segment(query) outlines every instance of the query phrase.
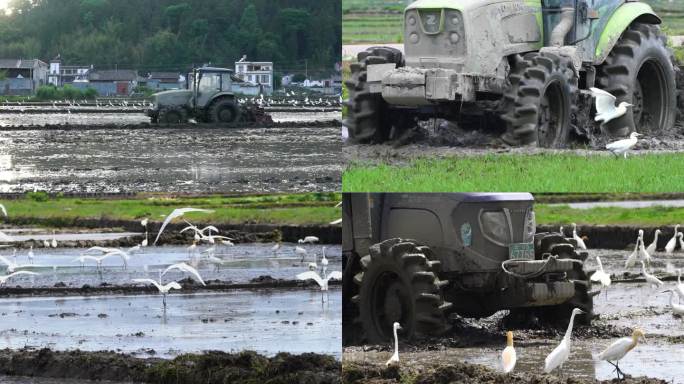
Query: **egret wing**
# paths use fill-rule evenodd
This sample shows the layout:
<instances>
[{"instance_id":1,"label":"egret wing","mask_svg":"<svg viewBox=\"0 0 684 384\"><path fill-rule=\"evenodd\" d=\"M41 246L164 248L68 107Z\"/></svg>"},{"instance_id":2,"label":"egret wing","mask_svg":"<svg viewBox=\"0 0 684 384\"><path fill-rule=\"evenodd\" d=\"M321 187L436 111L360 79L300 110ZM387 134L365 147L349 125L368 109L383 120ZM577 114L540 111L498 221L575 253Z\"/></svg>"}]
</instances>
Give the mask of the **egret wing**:
<instances>
[{"instance_id":1,"label":"egret wing","mask_svg":"<svg viewBox=\"0 0 684 384\"><path fill-rule=\"evenodd\" d=\"M568 348L564 339L545 359L545 365L544 372L549 373L566 361L569 354Z\"/></svg>"},{"instance_id":2,"label":"egret wing","mask_svg":"<svg viewBox=\"0 0 684 384\"><path fill-rule=\"evenodd\" d=\"M595 104L597 113L600 114L615 112L616 107L615 105L617 98L611 94L607 92L597 88L590 88L591 92L595 99Z\"/></svg>"},{"instance_id":3,"label":"egret wing","mask_svg":"<svg viewBox=\"0 0 684 384\"><path fill-rule=\"evenodd\" d=\"M164 288L167 292L171 290L172 289L180 290L183 288L176 282L168 282L164 287Z\"/></svg>"},{"instance_id":4,"label":"egret wing","mask_svg":"<svg viewBox=\"0 0 684 384\"><path fill-rule=\"evenodd\" d=\"M151 284L158 288L158 289L161 293L163 291L163 287L156 281L151 279L145 278L141 279L132 279L132 281L136 283Z\"/></svg>"},{"instance_id":5,"label":"egret wing","mask_svg":"<svg viewBox=\"0 0 684 384\"><path fill-rule=\"evenodd\" d=\"M339 271L333 271L327 276L327 280L342 280L342 273Z\"/></svg>"},{"instance_id":6,"label":"egret wing","mask_svg":"<svg viewBox=\"0 0 684 384\"><path fill-rule=\"evenodd\" d=\"M632 347L633 339L630 337L626 337L618 339L614 342L598 355L599 360L613 361L621 359Z\"/></svg>"},{"instance_id":7,"label":"egret wing","mask_svg":"<svg viewBox=\"0 0 684 384\"><path fill-rule=\"evenodd\" d=\"M312 280L316 281L322 288L324 286L324 282L318 274L314 271L307 271L309 272L304 272L297 275L296 276L297 280L301 280L304 281L308 280Z\"/></svg>"},{"instance_id":8,"label":"egret wing","mask_svg":"<svg viewBox=\"0 0 684 384\"><path fill-rule=\"evenodd\" d=\"M213 210L193 208L179 208L181 209L176 209L170 214L165 219L153 244L157 245L156 244L159 239L165 228L169 223L169 222L178 217L182 216L186 213L193 212L205 212L209 213L214 212Z\"/></svg>"},{"instance_id":9,"label":"egret wing","mask_svg":"<svg viewBox=\"0 0 684 384\"><path fill-rule=\"evenodd\" d=\"M503 352L502 355L503 368L505 373L511 372L515 366L517 359L515 349L512 347L506 347Z\"/></svg>"}]
</instances>

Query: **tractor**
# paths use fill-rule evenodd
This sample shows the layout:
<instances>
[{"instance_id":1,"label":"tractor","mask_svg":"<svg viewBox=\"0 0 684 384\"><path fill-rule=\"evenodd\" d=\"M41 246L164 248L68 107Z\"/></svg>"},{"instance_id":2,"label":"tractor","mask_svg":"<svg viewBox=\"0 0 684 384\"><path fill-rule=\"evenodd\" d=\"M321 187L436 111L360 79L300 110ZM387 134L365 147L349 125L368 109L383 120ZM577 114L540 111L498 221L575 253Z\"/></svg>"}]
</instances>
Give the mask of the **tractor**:
<instances>
[{"instance_id":1,"label":"tractor","mask_svg":"<svg viewBox=\"0 0 684 384\"><path fill-rule=\"evenodd\" d=\"M344 343L379 343L392 339L393 322L399 322L407 340L442 335L450 329L455 316L480 318L490 316L500 310L511 310L510 317L516 321L536 320L551 323L566 323L574 307L587 313L576 319L586 324L592 320L593 298L599 291L590 292L591 283L583 267L587 256L586 250L578 253L575 240L558 233L537 233L532 195L527 193L348 193L343 195L343 332Z\"/></svg>"},{"instance_id":2,"label":"tractor","mask_svg":"<svg viewBox=\"0 0 684 384\"><path fill-rule=\"evenodd\" d=\"M173 124L186 123L190 117L198 122L215 123L234 123L242 121L253 122L268 120L262 109L257 107L246 107L241 105L232 91L232 82L242 82L240 78L235 77L232 70L221 68L202 67L198 69L194 69L188 77L187 89L163 91L153 95L153 107L146 112L151 119L152 123Z\"/></svg>"},{"instance_id":3,"label":"tractor","mask_svg":"<svg viewBox=\"0 0 684 384\"><path fill-rule=\"evenodd\" d=\"M616 137L626 136L636 130L655 134L672 128L676 117L676 93L673 57L659 26L661 20L649 5L635 0L419 0L408 6L404 13L403 51L389 47L372 47L358 54L358 62L351 64L351 76L344 82L349 90L347 128L351 143L382 143L399 137L423 120L438 119L458 121L461 112L484 108L499 123L502 141L509 146L532 145L553 148L566 147L574 134L587 137L597 132ZM598 125L591 120L591 107L577 109L578 102L587 99L591 87L602 89L617 97L617 103L626 102L633 105L625 115L604 125Z\"/></svg>"}]
</instances>

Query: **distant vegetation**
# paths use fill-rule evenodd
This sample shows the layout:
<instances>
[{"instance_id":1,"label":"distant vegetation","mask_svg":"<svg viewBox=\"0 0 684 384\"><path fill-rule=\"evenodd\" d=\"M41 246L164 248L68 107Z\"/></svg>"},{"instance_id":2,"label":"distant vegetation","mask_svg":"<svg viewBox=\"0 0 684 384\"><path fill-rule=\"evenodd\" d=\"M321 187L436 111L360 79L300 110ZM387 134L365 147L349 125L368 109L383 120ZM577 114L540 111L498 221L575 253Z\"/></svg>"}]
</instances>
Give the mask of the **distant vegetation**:
<instances>
[{"instance_id":1,"label":"distant vegetation","mask_svg":"<svg viewBox=\"0 0 684 384\"><path fill-rule=\"evenodd\" d=\"M94 99L98 96L98 92L92 88L81 89L68 85L59 88L52 85L46 85L38 88L35 99L40 101L63 100L75 100Z\"/></svg>"},{"instance_id":2,"label":"distant vegetation","mask_svg":"<svg viewBox=\"0 0 684 384\"><path fill-rule=\"evenodd\" d=\"M11 0L11 15L0 15L0 58L37 58L48 60L61 53L64 64L93 64L100 68L131 68L147 71L186 70L192 66L206 63L231 66L244 55L253 60L275 61L279 72L304 72L308 66L309 73L320 71L331 73L341 54L341 0L64 0Z\"/></svg>"}]
</instances>

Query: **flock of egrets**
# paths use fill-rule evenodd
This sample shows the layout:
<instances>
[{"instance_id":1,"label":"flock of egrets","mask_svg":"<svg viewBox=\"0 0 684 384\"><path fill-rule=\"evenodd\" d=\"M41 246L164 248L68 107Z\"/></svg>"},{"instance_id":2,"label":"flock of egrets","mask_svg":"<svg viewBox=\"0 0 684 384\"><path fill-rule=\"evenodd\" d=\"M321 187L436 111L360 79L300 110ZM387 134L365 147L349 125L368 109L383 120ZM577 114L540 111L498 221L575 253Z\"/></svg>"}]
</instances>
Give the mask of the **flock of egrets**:
<instances>
[{"instance_id":1,"label":"flock of egrets","mask_svg":"<svg viewBox=\"0 0 684 384\"><path fill-rule=\"evenodd\" d=\"M180 230L180 234L191 230L193 234L192 244L188 248L188 260L168 266L165 270L158 270L158 279L142 278L132 279L132 283L139 284L152 285L156 287L162 297L163 309L166 310L166 296L172 290L181 290L182 286L175 280L165 280L165 276L172 271L178 271L190 277L201 285L206 285L198 269L199 261L205 261L214 265L217 269L226 264L226 260L216 257L217 246L233 246L234 238L218 235L219 229L212 225L201 228L184 219L187 226ZM100 276L103 271L102 267L103 261L109 258L120 259L124 270L130 259L148 245L148 225L149 221L146 217L140 223L145 230L144 237L140 244L125 249L95 246L88 249L73 260L83 268L89 263L94 263ZM313 261L308 264L308 271L296 275L297 280L312 280L318 283L323 293L327 293L329 281L333 279L341 279L341 272L337 271L328 272L328 260L323 246L320 272L318 265L317 255L313 252ZM16 249L13 250L13 255L9 257L0 256L0 262L6 266L6 270L9 274L0 277L0 286L5 285L8 280L18 276L27 275L36 276L40 274L25 269L50 266L34 264L33 245L26 255L26 263L19 262ZM212 210L187 207L176 209L167 215L153 243L156 245L168 224L190 212L203 213L212 213ZM309 254L305 245L318 243L319 239L314 236L307 236L300 240L294 251L300 258L303 265ZM52 241L44 240L43 245L47 248L57 248L58 244L53 231ZM277 243L271 249L275 257L282 246L282 243ZM9 236L0 232L3 241L9 242L14 240ZM205 244L209 247L202 252L197 251L200 244ZM5 207L0 204L0 210L7 216ZM2 245L1 248L9 248L11 245ZM53 266L53 271L58 268Z\"/></svg>"},{"instance_id":2,"label":"flock of egrets","mask_svg":"<svg viewBox=\"0 0 684 384\"><path fill-rule=\"evenodd\" d=\"M634 251L626 257L625 268L633 268L638 260L641 265L641 271L649 288L661 288L665 283L655 275L648 272L647 268L653 260L653 256L657 251L658 236L662 233L659 229L655 231L653 241L646 247L644 240L644 230L639 230ZM619 366L619 362L632 350L637 346L640 340L645 340L645 335L643 329L635 328L630 336L623 337L613 342L596 356L596 360L605 361L612 365L619 379L626 377ZM574 308L571 314L569 325L561 341L545 359L544 372L549 373L557 369L562 371L563 366L570 356L572 343L571 338L575 316L586 313L578 308ZM509 373L514 370L517 360L516 352L513 343L513 332L507 331L507 344L501 355L502 372ZM684 297L684 285L681 281L681 269L677 269L677 283L673 288L663 291L663 293L670 292L670 299L669 304L674 315L684 315L684 306L674 302L675 293L680 299ZM603 290L611 285L611 275L604 270L600 258L596 256L597 269L590 277L591 281L600 284ZM665 244L664 253L670 255L674 253L678 244L680 249L684 251L684 234L678 231L680 225L675 225L674 230L674 236ZM394 323L393 331L394 337L394 353L385 365L395 365L400 363L399 356L397 330L401 329L400 323ZM578 236L577 225L573 223L572 237L576 244L577 248L586 250L585 237ZM668 273L673 273L674 267L668 264ZM563 234L563 227L558 231Z\"/></svg>"}]
</instances>

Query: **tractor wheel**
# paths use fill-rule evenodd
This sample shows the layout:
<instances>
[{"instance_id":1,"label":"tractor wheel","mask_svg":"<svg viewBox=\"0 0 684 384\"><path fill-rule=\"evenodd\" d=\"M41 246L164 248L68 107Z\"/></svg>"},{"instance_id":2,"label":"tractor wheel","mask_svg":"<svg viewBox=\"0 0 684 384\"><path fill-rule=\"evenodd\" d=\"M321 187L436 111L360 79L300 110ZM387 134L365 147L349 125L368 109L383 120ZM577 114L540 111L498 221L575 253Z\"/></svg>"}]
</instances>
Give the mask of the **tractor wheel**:
<instances>
[{"instance_id":1,"label":"tractor wheel","mask_svg":"<svg viewBox=\"0 0 684 384\"><path fill-rule=\"evenodd\" d=\"M623 34L599 70L597 78L598 86L616 97L617 103L626 102L633 105L625 115L606 124L605 129L610 135L625 136L634 131L656 133L673 128L677 111L676 106L676 95L675 74L671 59L671 54L666 46L666 37L656 25L633 23Z\"/></svg>"},{"instance_id":2,"label":"tractor wheel","mask_svg":"<svg viewBox=\"0 0 684 384\"><path fill-rule=\"evenodd\" d=\"M217 123L233 123L239 121L241 114L240 107L233 102L232 100L228 99L221 99L213 104L210 108L208 112L208 118L210 122Z\"/></svg>"},{"instance_id":3,"label":"tractor wheel","mask_svg":"<svg viewBox=\"0 0 684 384\"><path fill-rule=\"evenodd\" d=\"M354 325L361 330L361 342L377 343L389 340L393 337L393 322L399 322L403 329L403 336L409 338L441 334L449 330L446 315L453 304L444 301L442 290L449 282L436 277L440 267L440 262L431 260L432 252L428 247L420 246L411 240L390 239L370 247L370 254L360 259L361 271L354 276L354 282L359 288L358 294L352 297L352 302L358 306L358 315Z\"/></svg>"},{"instance_id":4,"label":"tractor wheel","mask_svg":"<svg viewBox=\"0 0 684 384\"><path fill-rule=\"evenodd\" d=\"M502 118L507 122L507 131L501 138L510 145L532 145L536 143L539 147L560 148L566 146L571 129L571 119L578 87L578 77L570 59L547 52L533 52L527 54L514 65L509 76L510 85L504 93L502 101Z\"/></svg>"},{"instance_id":5,"label":"tractor wheel","mask_svg":"<svg viewBox=\"0 0 684 384\"><path fill-rule=\"evenodd\" d=\"M367 82L367 64L384 64L393 63L398 67L403 66L403 56L401 51L387 47L372 47L358 54L358 63L351 64L351 77L344 82L350 95L347 104L347 117L342 124L348 128L350 142L363 144L372 143L381 143L389 140L393 127L395 136L407 127L407 120L398 116L404 114L397 111L390 113L388 105L379 93L370 93L370 88Z\"/></svg>"},{"instance_id":6,"label":"tractor wheel","mask_svg":"<svg viewBox=\"0 0 684 384\"><path fill-rule=\"evenodd\" d=\"M573 269L567 273L567 279L574 283L575 295L568 301L557 306L540 308L539 316L545 320L566 325L574 308L580 308L586 314L577 316L575 320L576 324L582 324L589 325L594 316L593 311L593 299L594 295L590 292L592 285L589 277L583 267L588 255L587 252L577 252L572 241L565 238L559 234L550 234L541 241L541 253L549 253L556 255L560 258L567 258L577 260L573 265Z\"/></svg>"},{"instance_id":7,"label":"tractor wheel","mask_svg":"<svg viewBox=\"0 0 684 384\"><path fill-rule=\"evenodd\" d=\"M158 120L159 123L168 125L171 124L180 124L188 122L187 112L181 108L163 108L159 111Z\"/></svg>"}]
</instances>

